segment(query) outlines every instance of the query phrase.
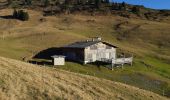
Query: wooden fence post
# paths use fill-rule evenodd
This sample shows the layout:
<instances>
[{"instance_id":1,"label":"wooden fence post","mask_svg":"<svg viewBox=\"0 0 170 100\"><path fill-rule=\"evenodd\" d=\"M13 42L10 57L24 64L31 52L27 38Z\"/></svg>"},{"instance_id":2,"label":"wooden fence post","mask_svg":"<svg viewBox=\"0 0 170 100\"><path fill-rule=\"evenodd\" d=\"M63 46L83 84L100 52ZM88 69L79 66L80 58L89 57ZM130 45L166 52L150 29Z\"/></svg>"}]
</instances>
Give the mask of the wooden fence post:
<instances>
[{"instance_id":1,"label":"wooden fence post","mask_svg":"<svg viewBox=\"0 0 170 100\"><path fill-rule=\"evenodd\" d=\"M132 67L133 64L133 58L134 58L132 53L132 57L131 60L132 58L131 65Z\"/></svg>"},{"instance_id":2,"label":"wooden fence post","mask_svg":"<svg viewBox=\"0 0 170 100\"><path fill-rule=\"evenodd\" d=\"M164 97L165 95L165 91L163 89L162 94Z\"/></svg>"}]
</instances>

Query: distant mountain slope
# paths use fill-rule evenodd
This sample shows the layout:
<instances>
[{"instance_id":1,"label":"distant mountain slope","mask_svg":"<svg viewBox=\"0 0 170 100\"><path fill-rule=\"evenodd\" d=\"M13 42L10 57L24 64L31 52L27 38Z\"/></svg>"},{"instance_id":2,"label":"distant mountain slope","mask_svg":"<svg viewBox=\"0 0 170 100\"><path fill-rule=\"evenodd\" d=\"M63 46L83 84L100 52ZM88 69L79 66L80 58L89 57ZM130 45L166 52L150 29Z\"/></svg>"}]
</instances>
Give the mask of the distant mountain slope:
<instances>
[{"instance_id":1,"label":"distant mountain slope","mask_svg":"<svg viewBox=\"0 0 170 100\"><path fill-rule=\"evenodd\" d=\"M125 3L126 2L119 3L112 1L114 2L110 2L107 0L0 0L0 9L9 8L18 8L16 9L25 8L32 9L40 11L42 11L46 17L47 16L62 14L82 14L95 16L96 15L117 15L122 16L128 18L137 18L150 20L159 21L166 20L169 15L170 17L170 10L158 10L147 8L141 5L133 5Z\"/></svg>"},{"instance_id":2,"label":"distant mountain slope","mask_svg":"<svg viewBox=\"0 0 170 100\"><path fill-rule=\"evenodd\" d=\"M35 100L40 99L38 100L45 99L53 99L57 100L68 99L77 100L75 99L82 100L93 100L91 99L104 100L113 99L113 100L117 99L126 100L135 100L139 99L152 100L165 100L167 99L157 94L144 90L131 86L126 85L121 83L109 81L104 79L101 79L89 76L77 74L60 70L41 66L37 66L29 64L15 60L0 57L0 99L3 100L20 100L27 99L31 100L31 99Z\"/></svg>"}]
</instances>

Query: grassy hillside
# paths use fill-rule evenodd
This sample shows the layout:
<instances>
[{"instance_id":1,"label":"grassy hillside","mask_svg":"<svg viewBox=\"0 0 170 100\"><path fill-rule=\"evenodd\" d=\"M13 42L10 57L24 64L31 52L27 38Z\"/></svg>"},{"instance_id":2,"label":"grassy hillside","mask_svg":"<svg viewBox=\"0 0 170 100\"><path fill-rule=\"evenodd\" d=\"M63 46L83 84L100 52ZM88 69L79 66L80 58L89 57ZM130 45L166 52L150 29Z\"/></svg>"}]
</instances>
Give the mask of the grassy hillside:
<instances>
[{"instance_id":1,"label":"grassy hillside","mask_svg":"<svg viewBox=\"0 0 170 100\"><path fill-rule=\"evenodd\" d=\"M34 100L41 100L45 99L56 100L70 99L79 100L92 100L97 99L101 100L114 99L112 100L118 99L125 100L123 99L130 100L144 99L149 100L164 100L168 99L157 94L144 90L131 86L126 85L121 83L109 81L104 79L95 78L90 76L77 74L61 70L46 67L42 66L37 66L18 61L1 57L0 58L0 99L3 100L7 99L16 100L21 100L25 99Z\"/></svg>"},{"instance_id":2,"label":"grassy hillside","mask_svg":"<svg viewBox=\"0 0 170 100\"><path fill-rule=\"evenodd\" d=\"M103 40L111 43L116 45L126 52L130 52L134 54L135 58L134 65L131 67L127 66L122 69L115 68L115 70L111 71L103 67L99 68L93 65L82 65L70 62L67 62L67 65L59 68L63 69L68 70L75 72L86 74L94 75L98 77L105 78L111 80L123 82L127 84L135 85L135 86L153 91L162 95L170 96L170 51L170 36L169 32L170 22L170 18L165 21L160 22L156 21L152 21L137 19L129 19L117 16L85 16L77 14L78 15L63 15L43 17L41 12L30 10L28 10L30 16L30 20L23 22L18 20L12 19L6 19L2 16L12 15L13 10L9 9L4 9L0 11L0 29L0 55L2 56L20 60L24 57L30 59L39 52L46 49L53 47L57 47L62 46L75 41L82 40L95 36L102 36ZM45 21L41 21L42 18Z\"/></svg>"}]
</instances>

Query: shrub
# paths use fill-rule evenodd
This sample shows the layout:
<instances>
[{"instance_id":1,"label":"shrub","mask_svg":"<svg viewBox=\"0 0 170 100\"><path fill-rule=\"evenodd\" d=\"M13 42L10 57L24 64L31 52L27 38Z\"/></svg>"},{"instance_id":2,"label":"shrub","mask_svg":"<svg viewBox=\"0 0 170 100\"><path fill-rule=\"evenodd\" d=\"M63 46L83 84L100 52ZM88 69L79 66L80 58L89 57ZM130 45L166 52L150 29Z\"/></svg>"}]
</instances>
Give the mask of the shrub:
<instances>
[{"instance_id":1,"label":"shrub","mask_svg":"<svg viewBox=\"0 0 170 100\"><path fill-rule=\"evenodd\" d=\"M29 17L28 13L23 11L24 10L20 10L19 12L18 10L18 19L25 21L26 21L30 18Z\"/></svg>"},{"instance_id":2,"label":"shrub","mask_svg":"<svg viewBox=\"0 0 170 100\"><path fill-rule=\"evenodd\" d=\"M13 14L13 18L17 19L18 17L18 13L16 9L14 9Z\"/></svg>"},{"instance_id":3,"label":"shrub","mask_svg":"<svg viewBox=\"0 0 170 100\"><path fill-rule=\"evenodd\" d=\"M140 13L140 9L139 8L134 6L132 9L132 12L135 14L139 14Z\"/></svg>"},{"instance_id":4,"label":"shrub","mask_svg":"<svg viewBox=\"0 0 170 100\"><path fill-rule=\"evenodd\" d=\"M49 6L50 2L49 0L44 0L44 7L45 7Z\"/></svg>"},{"instance_id":5,"label":"shrub","mask_svg":"<svg viewBox=\"0 0 170 100\"><path fill-rule=\"evenodd\" d=\"M98 8L99 9L101 5L101 0L95 0L95 4L96 8Z\"/></svg>"},{"instance_id":6,"label":"shrub","mask_svg":"<svg viewBox=\"0 0 170 100\"><path fill-rule=\"evenodd\" d=\"M29 19L29 14L26 12L22 10L17 11L16 8L13 13L13 18L18 19L24 21L30 20Z\"/></svg>"},{"instance_id":7,"label":"shrub","mask_svg":"<svg viewBox=\"0 0 170 100\"><path fill-rule=\"evenodd\" d=\"M24 4L25 2L25 5L32 5L32 0L25 0Z\"/></svg>"},{"instance_id":8,"label":"shrub","mask_svg":"<svg viewBox=\"0 0 170 100\"><path fill-rule=\"evenodd\" d=\"M10 5L12 2L12 0L7 0L8 5Z\"/></svg>"}]
</instances>

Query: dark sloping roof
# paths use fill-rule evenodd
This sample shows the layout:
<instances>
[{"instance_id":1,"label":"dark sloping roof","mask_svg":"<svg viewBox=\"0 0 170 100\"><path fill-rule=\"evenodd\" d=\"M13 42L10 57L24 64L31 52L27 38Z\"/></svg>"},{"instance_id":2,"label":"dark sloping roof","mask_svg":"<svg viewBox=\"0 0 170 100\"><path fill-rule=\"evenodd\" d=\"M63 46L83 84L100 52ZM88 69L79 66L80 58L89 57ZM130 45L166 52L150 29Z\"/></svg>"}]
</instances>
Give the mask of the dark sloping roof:
<instances>
[{"instance_id":1,"label":"dark sloping roof","mask_svg":"<svg viewBox=\"0 0 170 100\"><path fill-rule=\"evenodd\" d=\"M82 42L77 42L70 44L66 46L63 47L66 48L86 48L87 47L101 42L112 47L117 48L117 47L113 45L106 42L98 41L84 41Z\"/></svg>"},{"instance_id":2,"label":"dark sloping roof","mask_svg":"<svg viewBox=\"0 0 170 100\"><path fill-rule=\"evenodd\" d=\"M106 42L102 42L102 43L110 46L115 48L119 48L116 46Z\"/></svg>"}]
</instances>

